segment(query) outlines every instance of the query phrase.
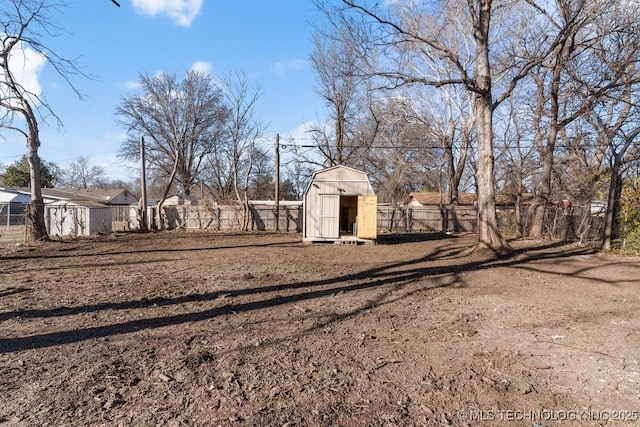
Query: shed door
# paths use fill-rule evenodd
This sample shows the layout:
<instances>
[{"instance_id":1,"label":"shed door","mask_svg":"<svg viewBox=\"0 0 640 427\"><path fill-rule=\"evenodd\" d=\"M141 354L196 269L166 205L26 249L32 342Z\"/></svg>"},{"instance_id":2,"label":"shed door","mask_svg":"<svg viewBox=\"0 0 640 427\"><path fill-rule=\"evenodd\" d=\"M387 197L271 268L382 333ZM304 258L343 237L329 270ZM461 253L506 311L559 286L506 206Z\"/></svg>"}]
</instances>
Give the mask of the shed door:
<instances>
[{"instance_id":1,"label":"shed door","mask_svg":"<svg viewBox=\"0 0 640 427\"><path fill-rule=\"evenodd\" d=\"M365 239L377 239L377 196L362 196L358 196L358 205L357 228L357 237Z\"/></svg>"},{"instance_id":2,"label":"shed door","mask_svg":"<svg viewBox=\"0 0 640 427\"><path fill-rule=\"evenodd\" d=\"M340 200L340 196L336 195L321 195L320 211L320 237L333 238L339 238L339 220Z\"/></svg>"}]
</instances>

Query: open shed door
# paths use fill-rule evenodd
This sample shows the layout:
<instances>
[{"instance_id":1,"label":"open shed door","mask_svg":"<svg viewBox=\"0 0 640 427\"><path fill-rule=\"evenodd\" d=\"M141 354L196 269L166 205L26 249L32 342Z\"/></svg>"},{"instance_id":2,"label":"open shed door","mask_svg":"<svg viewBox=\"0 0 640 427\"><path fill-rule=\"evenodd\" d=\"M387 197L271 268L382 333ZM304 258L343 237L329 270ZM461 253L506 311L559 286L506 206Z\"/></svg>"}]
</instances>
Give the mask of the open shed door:
<instances>
[{"instance_id":1,"label":"open shed door","mask_svg":"<svg viewBox=\"0 0 640 427\"><path fill-rule=\"evenodd\" d=\"M340 195L320 195L321 202L320 205L320 237L329 238L339 238L339 222L340 200Z\"/></svg>"},{"instance_id":2,"label":"open shed door","mask_svg":"<svg viewBox=\"0 0 640 427\"><path fill-rule=\"evenodd\" d=\"M370 239L375 240L377 237L377 196L358 196L358 201L356 237L363 239Z\"/></svg>"}]
</instances>

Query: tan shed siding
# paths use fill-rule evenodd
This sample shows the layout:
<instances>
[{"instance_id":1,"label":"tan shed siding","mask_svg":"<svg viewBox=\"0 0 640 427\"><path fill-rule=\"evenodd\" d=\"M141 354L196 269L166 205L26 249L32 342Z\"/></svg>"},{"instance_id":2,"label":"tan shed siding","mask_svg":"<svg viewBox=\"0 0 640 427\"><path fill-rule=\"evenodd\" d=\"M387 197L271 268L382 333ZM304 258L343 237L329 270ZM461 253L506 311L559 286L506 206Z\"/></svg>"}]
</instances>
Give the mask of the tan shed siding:
<instances>
[{"instance_id":1,"label":"tan shed siding","mask_svg":"<svg viewBox=\"0 0 640 427\"><path fill-rule=\"evenodd\" d=\"M351 225L356 221L355 213L358 201L354 200L354 205L350 206L347 198L357 196L374 196L373 189L365 173L360 171L343 166L336 166L315 173L304 195L304 213L303 230L305 239L312 239L316 238L329 240L341 237L341 233L350 234ZM346 214L349 218L342 218ZM345 228L346 222L350 226Z\"/></svg>"},{"instance_id":2,"label":"tan shed siding","mask_svg":"<svg viewBox=\"0 0 640 427\"><path fill-rule=\"evenodd\" d=\"M365 195L357 198L358 209L357 226L357 237L365 239L377 239L377 196Z\"/></svg>"}]
</instances>

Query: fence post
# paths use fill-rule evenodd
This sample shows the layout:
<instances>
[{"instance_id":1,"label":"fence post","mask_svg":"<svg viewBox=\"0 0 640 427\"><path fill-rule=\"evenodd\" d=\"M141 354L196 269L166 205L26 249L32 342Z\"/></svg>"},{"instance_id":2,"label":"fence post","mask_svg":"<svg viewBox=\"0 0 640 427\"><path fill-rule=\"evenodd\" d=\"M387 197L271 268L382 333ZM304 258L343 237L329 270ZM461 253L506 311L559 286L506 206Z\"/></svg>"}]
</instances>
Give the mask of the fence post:
<instances>
[{"instance_id":1,"label":"fence post","mask_svg":"<svg viewBox=\"0 0 640 427\"><path fill-rule=\"evenodd\" d=\"M389 220L388 232L393 232L394 230L394 224L396 213L396 208L397 207L393 206L391 212L391 213Z\"/></svg>"},{"instance_id":2,"label":"fence post","mask_svg":"<svg viewBox=\"0 0 640 427\"><path fill-rule=\"evenodd\" d=\"M287 206L285 206L285 217L286 215L285 221L286 231L289 232L290 230L290 222L289 207Z\"/></svg>"},{"instance_id":3,"label":"fence post","mask_svg":"<svg viewBox=\"0 0 640 427\"><path fill-rule=\"evenodd\" d=\"M441 232L445 234L448 230L448 210L445 206L440 208L441 220Z\"/></svg>"}]
</instances>

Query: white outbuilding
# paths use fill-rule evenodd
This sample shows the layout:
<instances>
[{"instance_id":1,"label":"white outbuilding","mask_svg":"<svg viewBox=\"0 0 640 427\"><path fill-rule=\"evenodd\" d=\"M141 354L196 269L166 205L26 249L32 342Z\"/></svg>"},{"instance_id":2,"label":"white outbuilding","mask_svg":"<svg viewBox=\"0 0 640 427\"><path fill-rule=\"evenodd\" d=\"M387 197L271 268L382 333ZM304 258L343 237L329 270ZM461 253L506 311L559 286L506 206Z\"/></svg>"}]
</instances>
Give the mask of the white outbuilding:
<instances>
[{"instance_id":1,"label":"white outbuilding","mask_svg":"<svg viewBox=\"0 0 640 427\"><path fill-rule=\"evenodd\" d=\"M304 194L303 242L342 241L374 241L377 237L377 199L366 173L349 167L339 165L315 172Z\"/></svg>"},{"instance_id":2,"label":"white outbuilding","mask_svg":"<svg viewBox=\"0 0 640 427\"><path fill-rule=\"evenodd\" d=\"M58 201L45 205L45 222L49 235L56 236L89 236L100 233L105 234L112 232L112 211L111 207L92 201Z\"/></svg>"}]
</instances>

